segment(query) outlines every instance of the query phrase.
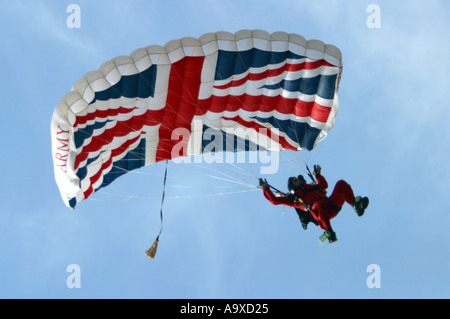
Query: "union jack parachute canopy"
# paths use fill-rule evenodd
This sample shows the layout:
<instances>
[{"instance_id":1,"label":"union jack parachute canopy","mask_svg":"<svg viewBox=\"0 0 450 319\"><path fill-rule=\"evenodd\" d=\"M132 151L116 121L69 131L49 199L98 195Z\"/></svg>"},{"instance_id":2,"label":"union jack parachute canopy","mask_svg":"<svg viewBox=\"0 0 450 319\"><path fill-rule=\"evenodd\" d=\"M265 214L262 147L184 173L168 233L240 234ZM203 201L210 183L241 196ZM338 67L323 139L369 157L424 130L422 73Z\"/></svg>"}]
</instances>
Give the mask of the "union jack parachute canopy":
<instances>
[{"instance_id":1,"label":"union jack parachute canopy","mask_svg":"<svg viewBox=\"0 0 450 319\"><path fill-rule=\"evenodd\" d=\"M305 40L301 35L282 32L269 33L259 30L243 30L234 34L226 32L208 33L197 39L190 37L172 41L163 46L150 46L136 50L129 56L119 56L101 65L99 70L88 73L75 83L71 91L64 95L54 111L51 124L52 148L55 176L64 202L71 208L128 171L161 161L219 150L235 152L241 150L312 150L318 141L323 140L333 126L339 106L337 93L342 71L342 57L339 48L316 40Z\"/></svg>"}]
</instances>

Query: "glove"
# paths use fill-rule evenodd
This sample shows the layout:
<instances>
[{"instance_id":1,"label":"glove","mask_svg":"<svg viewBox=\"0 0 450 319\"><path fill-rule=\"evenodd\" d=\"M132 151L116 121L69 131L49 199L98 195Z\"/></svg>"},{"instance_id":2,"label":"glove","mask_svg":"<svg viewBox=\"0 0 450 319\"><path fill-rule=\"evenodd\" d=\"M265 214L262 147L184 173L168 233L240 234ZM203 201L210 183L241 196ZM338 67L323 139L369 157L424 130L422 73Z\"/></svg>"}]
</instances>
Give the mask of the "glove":
<instances>
[{"instance_id":1,"label":"glove","mask_svg":"<svg viewBox=\"0 0 450 319\"><path fill-rule=\"evenodd\" d=\"M263 189L264 188L268 186L268 183L266 179L259 178L259 185L258 187Z\"/></svg>"},{"instance_id":2,"label":"glove","mask_svg":"<svg viewBox=\"0 0 450 319\"><path fill-rule=\"evenodd\" d=\"M321 175L321 166L319 165L314 165L314 174L317 176Z\"/></svg>"}]
</instances>

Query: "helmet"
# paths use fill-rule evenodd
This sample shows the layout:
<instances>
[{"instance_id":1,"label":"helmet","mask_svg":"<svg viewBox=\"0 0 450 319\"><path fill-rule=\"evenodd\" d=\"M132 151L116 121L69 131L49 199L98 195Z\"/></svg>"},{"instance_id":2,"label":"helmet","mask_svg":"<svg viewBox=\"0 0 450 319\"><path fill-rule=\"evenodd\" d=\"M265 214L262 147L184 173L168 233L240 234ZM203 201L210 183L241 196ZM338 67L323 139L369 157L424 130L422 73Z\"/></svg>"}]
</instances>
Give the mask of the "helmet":
<instances>
[{"instance_id":1,"label":"helmet","mask_svg":"<svg viewBox=\"0 0 450 319\"><path fill-rule=\"evenodd\" d=\"M288 187L289 191L294 191L296 190L302 185L306 182L303 176L304 175L299 175L296 177L289 177L288 182ZM294 180L297 179L304 181L299 185L294 185Z\"/></svg>"}]
</instances>

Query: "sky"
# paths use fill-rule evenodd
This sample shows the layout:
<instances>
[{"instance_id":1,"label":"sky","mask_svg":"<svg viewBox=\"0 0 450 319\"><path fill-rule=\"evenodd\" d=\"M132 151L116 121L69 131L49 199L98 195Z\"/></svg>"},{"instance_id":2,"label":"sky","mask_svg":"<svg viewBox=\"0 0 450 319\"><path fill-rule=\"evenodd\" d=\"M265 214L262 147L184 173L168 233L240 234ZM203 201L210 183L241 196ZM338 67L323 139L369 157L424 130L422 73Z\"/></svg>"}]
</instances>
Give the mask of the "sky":
<instances>
[{"instance_id":1,"label":"sky","mask_svg":"<svg viewBox=\"0 0 450 319\"><path fill-rule=\"evenodd\" d=\"M449 62L450 4L446 1L330 1L207 0L127 1L6 1L0 0L1 117L2 173L0 196L0 298L119 298L178 299L221 298L230 299L389 298L450 298L450 217L449 192L450 117ZM85 73L98 69L103 62L151 44L163 45L174 39L219 31L235 32L242 29L258 29L302 34L306 39L318 39L337 46L342 50L344 68L339 90L340 109L331 133L311 153L279 152L279 168L275 174L260 175L261 163L223 164L168 164L163 230L155 260L144 255L159 232L164 163L158 163L124 175L71 210L64 205L54 178L50 132L51 117L57 103ZM257 187L257 177L264 177L274 186L285 190L288 176L305 173L305 165L320 164L331 188L342 178L351 184L356 194L370 197L370 205L363 217L358 217L347 204L332 222L339 241L332 244L318 242L322 231L312 225L304 231L293 208L270 205ZM80 26L72 28L67 23L72 3L80 9Z\"/></svg>"}]
</instances>

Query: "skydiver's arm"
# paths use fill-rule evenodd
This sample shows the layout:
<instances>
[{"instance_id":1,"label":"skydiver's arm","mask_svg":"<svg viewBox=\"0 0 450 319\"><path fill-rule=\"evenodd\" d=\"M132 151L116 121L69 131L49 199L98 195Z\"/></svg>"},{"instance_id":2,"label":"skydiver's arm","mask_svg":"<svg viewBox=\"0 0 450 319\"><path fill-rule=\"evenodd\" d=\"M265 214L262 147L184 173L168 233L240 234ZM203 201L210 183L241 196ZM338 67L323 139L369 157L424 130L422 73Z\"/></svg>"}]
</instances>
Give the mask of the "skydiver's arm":
<instances>
[{"instance_id":1,"label":"skydiver's arm","mask_svg":"<svg viewBox=\"0 0 450 319\"><path fill-rule=\"evenodd\" d=\"M318 182L319 187L323 190L326 190L328 188L328 184L326 180L322 175L317 175L316 173L316 177Z\"/></svg>"},{"instance_id":2,"label":"skydiver's arm","mask_svg":"<svg viewBox=\"0 0 450 319\"><path fill-rule=\"evenodd\" d=\"M265 186L267 187L263 188L263 193L266 199L267 199L274 205L280 205L280 204L293 207L295 206L293 201L288 198L283 196L279 197L278 197L271 191L270 186Z\"/></svg>"},{"instance_id":3,"label":"skydiver's arm","mask_svg":"<svg viewBox=\"0 0 450 319\"><path fill-rule=\"evenodd\" d=\"M270 186L268 186L262 189L265 197L274 205L283 205L298 208L304 211L308 211L308 209L305 205L305 204L300 201L294 201L291 199L285 196L277 196L271 191Z\"/></svg>"}]
</instances>

